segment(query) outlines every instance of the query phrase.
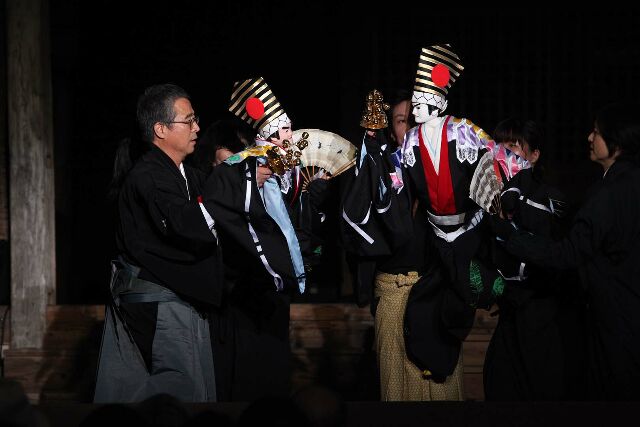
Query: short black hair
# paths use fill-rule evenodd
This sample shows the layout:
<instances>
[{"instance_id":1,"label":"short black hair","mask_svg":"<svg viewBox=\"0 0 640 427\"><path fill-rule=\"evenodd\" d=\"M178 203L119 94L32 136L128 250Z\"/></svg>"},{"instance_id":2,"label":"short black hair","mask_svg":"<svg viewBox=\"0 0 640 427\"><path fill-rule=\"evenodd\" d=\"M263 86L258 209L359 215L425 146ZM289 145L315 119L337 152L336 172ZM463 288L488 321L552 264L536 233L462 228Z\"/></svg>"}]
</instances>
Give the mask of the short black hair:
<instances>
[{"instance_id":1,"label":"short black hair","mask_svg":"<svg viewBox=\"0 0 640 427\"><path fill-rule=\"evenodd\" d=\"M393 141L395 137L393 133L393 109L402 102L407 101L409 104L409 110L406 119L408 126L407 130L415 126L416 125L414 116L411 113L411 106L412 92L408 90L399 88L389 90L389 96L385 98L385 103L389 104L390 106L389 110L387 110L387 114L389 126L386 129L386 137Z\"/></svg>"},{"instance_id":2,"label":"short black hair","mask_svg":"<svg viewBox=\"0 0 640 427\"><path fill-rule=\"evenodd\" d=\"M201 137L199 137L192 158L192 163L206 174L210 173L218 149L225 148L234 153L242 151L249 145L253 144L256 133L253 128L235 116L231 115L226 115L208 126Z\"/></svg>"},{"instance_id":3,"label":"short black hair","mask_svg":"<svg viewBox=\"0 0 640 427\"><path fill-rule=\"evenodd\" d=\"M403 101L411 101L412 94L409 90L405 89L392 89L389 91L389 95L385 100L392 108L396 105Z\"/></svg>"},{"instance_id":4,"label":"short black hair","mask_svg":"<svg viewBox=\"0 0 640 427\"><path fill-rule=\"evenodd\" d=\"M543 127L538 123L532 120L524 120L515 117L511 117L501 121L497 124L493 134L494 141L498 143L509 142L519 142L526 143L529 147L531 151L536 150L542 151L545 139L545 133Z\"/></svg>"},{"instance_id":5,"label":"short black hair","mask_svg":"<svg viewBox=\"0 0 640 427\"><path fill-rule=\"evenodd\" d=\"M157 122L166 123L171 122L175 117L174 104L177 99L182 98L191 99L186 91L180 87L170 83L149 86L138 99L137 106L137 119L140 130L140 136L142 140L149 143L153 141L154 135L153 127Z\"/></svg>"},{"instance_id":6,"label":"short black hair","mask_svg":"<svg viewBox=\"0 0 640 427\"><path fill-rule=\"evenodd\" d=\"M611 155L615 153L616 149L620 149L620 154L617 160L628 159L640 164L640 104L632 102L618 102L607 105L596 113L595 123Z\"/></svg>"}]
</instances>

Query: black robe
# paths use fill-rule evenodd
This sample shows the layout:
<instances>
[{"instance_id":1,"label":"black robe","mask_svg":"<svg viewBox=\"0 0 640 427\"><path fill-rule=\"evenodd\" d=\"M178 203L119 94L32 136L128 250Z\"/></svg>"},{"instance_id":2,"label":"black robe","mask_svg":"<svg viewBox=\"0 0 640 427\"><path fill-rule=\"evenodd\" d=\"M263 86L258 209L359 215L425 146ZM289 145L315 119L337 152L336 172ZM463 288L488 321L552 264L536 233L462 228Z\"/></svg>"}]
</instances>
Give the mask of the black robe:
<instances>
[{"instance_id":1,"label":"black robe","mask_svg":"<svg viewBox=\"0 0 640 427\"><path fill-rule=\"evenodd\" d=\"M391 150L396 146L388 143L380 132L375 138L366 136L359 151L357 164L343 194L341 231L345 249L356 258L355 290L358 306L371 305L371 312L375 315L377 300L373 296L376 272L383 272L391 274L406 274L410 271L418 272L421 278L412 288L409 295L404 318L404 332L406 357L422 370L431 370L434 380L442 381L453 372L457 363L461 343L447 332L441 320L442 312L442 300L449 284L433 244L431 231L427 221L426 210L409 204L414 201L405 193L410 189L395 187L391 176L399 172L398 153Z\"/></svg>"},{"instance_id":2,"label":"black robe","mask_svg":"<svg viewBox=\"0 0 640 427\"><path fill-rule=\"evenodd\" d=\"M227 288L222 307L211 316L211 330L216 376L218 401L252 401L267 396L288 397L290 390L291 365L290 361L289 324L290 292L297 291L298 286L285 237L277 224L267 213L256 183L256 157L249 157L239 163L230 165L224 163L214 168L208 180L203 193L204 204L215 220L225 257L225 273ZM275 273L282 279L284 286L282 291L276 291Z\"/></svg>"},{"instance_id":3,"label":"black robe","mask_svg":"<svg viewBox=\"0 0 640 427\"><path fill-rule=\"evenodd\" d=\"M358 306L363 307L371 303L376 270L382 265L382 271L390 273L399 273L405 266L406 270L421 271L420 264L423 259L421 247L414 248L412 240L416 238L408 197L399 196L394 188L390 175L396 173L393 158L395 145L391 146L385 138L379 131L375 138L366 136L357 154L356 165L343 180L343 189L340 206L341 213L340 230L341 243L347 253L355 257L355 276L354 291Z\"/></svg>"},{"instance_id":4,"label":"black robe","mask_svg":"<svg viewBox=\"0 0 640 427\"><path fill-rule=\"evenodd\" d=\"M501 242L495 241L494 259L506 283L502 296L498 298L499 318L487 351L483 368L485 400L553 400L578 398L583 387L584 365L584 306L576 275L571 271L561 272L556 270L529 265L507 253ZM540 171L532 168L520 172L505 186L502 197L502 208L513 216L513 221L519 229L558 241L566 232L565 215L568 208L564 195L543 180Z\"/></svg>"},{"instance_id":5,"label":"black robe","mask_svg":"<svg viewBox=\"0 0 640 427\"><path fill-rule=\"evenodd\" d=\"M328 207L327 199L334 181L321 179L316 179L309 182L304 190L300 170L297 168L292 171L292 182L288 192L283 194L287 206L288 212L298 240L307 275L307 282L315 280L314 270L322 263L322 256L329 232L326 226L327 215L325 213Z\"/></svg>"},{"instance_id":6,"label":"black robe","mask_svg":"<svg viewBox=\"0 0 640 427\"><path fill-rule=\"evenodd\" d=\"M139 278L168 288L203 313L220 304L223 284L223 270L221 254L216 236L210 230L197 200L202 187L203 176L199 171L183 163L188 187L179 169L167 155L154 145L146 154L141 157L127 176L120 191L118 202L119 219L116 237L117 250L127 263L140 267ZM157 312L157 302L123 304L123 314L130 325L132 334L148 367L151 363L153 338L155 333Z\"/></svg>"},{"instance_id":7,"label":"black robe","mask_svg":"<svg viewBox=\"0 0 640 427\"><path fill-rule=\"evenodd\" d=\"M126 261L141 268L140 278L165 286L181 296L196 302L218 305L220 300L222 275L220 254L217 249L217 239L209 229L197 200L201 190L203 175L197 170L184 164L189 189L179 169L166 154L155 146L141 158L130 172L122 187L119 198L119 223L116 237L117 249L124 256Z\"/></svg>"},{"instance_id":8,"label":"black robe","mask_svg":"<svg viewBox=\"0 0 640 427\"><path fill-rule=\"evenodd\" d=\"M466 214L464 225L470 228L451 242L434 235L433 242L445 267L445 278L449 279L449 284L442 298L442 320L451 334L460 340L464 340L472 327L476 308L489 308L491 304L491 293L493 284L497 277L491 258L490 238L484 216L474 228L469 225L481 208L469 197L471 181L479 160L488 150L480 145L475 147L477 154L474 161L466 160L460 161L457 156L457 151L461 142L448 135L447 127L456 119L450 115L442 131L442 146L446 144L446 152L441 150L439 174L430 176L425 171L432 167L429 159L422 154L426 152L423 143L410 143L420 138L420 126L411 129L407 134L403 151L403 178L410 191L405 192L405 196L419 201L419 208L430 214L441 216L446 215ZM478 292L472 288L470 277L472 260L478 270L482 284L481 288ZM445 233L455 232L461 225L437 225ZM407 157L412 157L416 160L411 165L407 162ZM445 212L441 211L444 205L449 209ZM438 206L434 206L434 200L438 200ZM450 201L444 204L441 200ZM502 176L503 182L507 178Z\"/></svg>"},{"instance_id":9,"label":"black robe","mask_svg":"<svg viewBox=\"0 0 640 427\"><path fill-rule=\"evenodd\" d=\"M587 327L588 335L588 370L589 398L599 400L636 400L640 398L638 383L640 376L640 257L640 170L634 164L618 159L607 172L602 181L595 186L591 196L577 214L568 236L559 242L554 242L543 236L534 235L521 231L510 233L506 247L509 252L530 262L549 268L562 269L577 268L588 297L589 321Z\"/></svg>"},{"instance_id":10,"label":"black robe","mask_svg":"<svg viewBox=\"0 0 640 427\"><path fill-rule=\"evenodd\" d=\"M403 189L394 188L394 183L391 177L396 171L393 159L395 147L390 146L380 132L374 138L366 136L356 156L357 167L351 173L351 178L346 180L341 203L341 214L344 221L341 225L343 245L348 250L359 255L373 257L390 255L409 239L413 231L411 223L411 207Z\"/></svg>"}]
</instances>

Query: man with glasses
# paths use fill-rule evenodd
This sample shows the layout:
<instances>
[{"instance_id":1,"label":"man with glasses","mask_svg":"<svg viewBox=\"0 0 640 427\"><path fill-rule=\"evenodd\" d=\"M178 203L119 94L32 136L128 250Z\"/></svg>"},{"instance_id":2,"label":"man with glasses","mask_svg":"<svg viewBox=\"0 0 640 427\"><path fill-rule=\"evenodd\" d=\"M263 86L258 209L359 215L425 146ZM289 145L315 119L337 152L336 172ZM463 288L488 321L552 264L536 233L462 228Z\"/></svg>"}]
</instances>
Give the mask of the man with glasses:
<instances>
[{"instance_id":1,"label":"man with glasses","mask_svg":"<svg viewBox=\"0 0 640 427\"><path fill-rule=\"evenodd\" d=\"M215 222L202 206L200 197L203 178L200 172L184 164L185 157L194 151L199 125L188 95L182 88L168 83L147 88L137 102L137 116L142 138L150 147L128 173L119 191L117 240L118 258L112 262L111 302L107 305L94 402L137 402L159 393L168 393L185 402L216 401L216 395L210 335L206 313L220 304L222 284L222 265Z\"/></svg>"}]
</instances>

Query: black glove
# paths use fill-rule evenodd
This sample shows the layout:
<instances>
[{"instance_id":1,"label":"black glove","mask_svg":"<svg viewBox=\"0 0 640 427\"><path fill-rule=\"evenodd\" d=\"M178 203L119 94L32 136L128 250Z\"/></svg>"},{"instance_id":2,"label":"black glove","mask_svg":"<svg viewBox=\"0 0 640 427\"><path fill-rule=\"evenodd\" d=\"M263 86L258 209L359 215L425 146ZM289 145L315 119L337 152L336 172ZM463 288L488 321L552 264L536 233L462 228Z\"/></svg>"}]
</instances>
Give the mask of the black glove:
<instances>
[{"instance_id":1,"label":"black glove","mask_svg":"<svg viewBox=\"0 0 640 427\"><path fill-rule=\"evenodd\" d=\"M372 152L377 152L381 150L381 147L385 146L390 147L390 142L387 137L385 132L382 130L376 130L374 136L367 134L364 141L367 148L367 151ZM392 140L393 145L395 146L395 142L394 144Z\"/></svg>"},{"instance_id":2,"label":"black glove","mask_svg":"<svg viewBox=\"0 0 640 427\"><path fill-rule=\"evenodd\" d=\"M491 228L494 234L505 241L507 241L511 235L515 230L512 224L508 220L501 218L499 215L495 214L490 216L490 220Z\"/></svg>"},{"instance_id":3,"label":"black glove","mask_svg":"<svg viewBox=\"0 0 640 427\"><path fill-rule=\"evenodd\" d=\"M502 211L506 213L513 214L517 207L519 202L519 194L514 191L509 191L501 196L501 203Z\"/></svg>"},{"instance_id":4,"label":"black glove","mask_svg":"<svg viewBox=\"0 0 640 427\"><path fill-rule=\"evenodd\" d=\"M329 193L327 189L328 187L328 180L324 179L316 179L308 182L306 189L309 194L309 199L311 204L317 209L324 204L326 200Z\"/></svg>"}]
</instances>

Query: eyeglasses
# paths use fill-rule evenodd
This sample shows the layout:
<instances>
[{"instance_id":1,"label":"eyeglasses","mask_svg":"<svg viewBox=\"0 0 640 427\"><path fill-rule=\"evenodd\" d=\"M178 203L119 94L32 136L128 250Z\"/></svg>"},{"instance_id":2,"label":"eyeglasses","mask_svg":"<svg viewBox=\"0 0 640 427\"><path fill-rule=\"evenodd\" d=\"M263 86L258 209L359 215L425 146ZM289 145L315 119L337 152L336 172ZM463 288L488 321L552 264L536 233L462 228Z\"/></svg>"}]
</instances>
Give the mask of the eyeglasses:
<instances>
[{"instance_id":1,"label":"eyeglasses","mask_svg":"<svg viewBox=\"0 0 640 427\"><path fill-rule=\"evenodd\" d=\"M187 124L192 128L194 127L194 123L197 124L199 124L199 118L198 116L194 116L188 120L184 121L174 121L164 122L167 124L178 123Z\"/></svg>"}]
</instances>

